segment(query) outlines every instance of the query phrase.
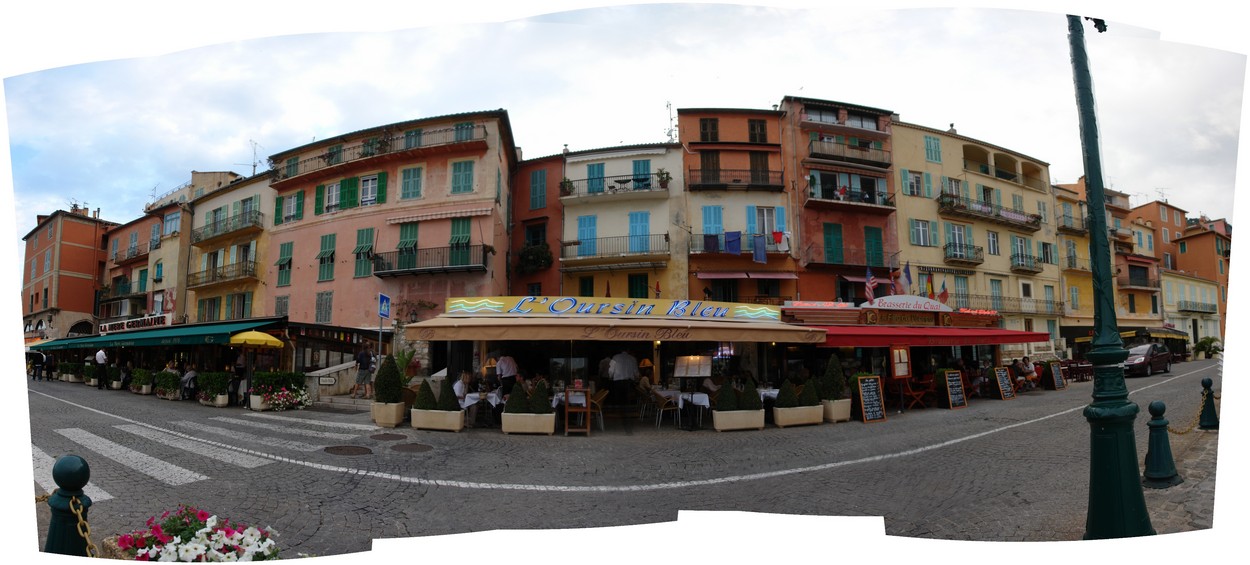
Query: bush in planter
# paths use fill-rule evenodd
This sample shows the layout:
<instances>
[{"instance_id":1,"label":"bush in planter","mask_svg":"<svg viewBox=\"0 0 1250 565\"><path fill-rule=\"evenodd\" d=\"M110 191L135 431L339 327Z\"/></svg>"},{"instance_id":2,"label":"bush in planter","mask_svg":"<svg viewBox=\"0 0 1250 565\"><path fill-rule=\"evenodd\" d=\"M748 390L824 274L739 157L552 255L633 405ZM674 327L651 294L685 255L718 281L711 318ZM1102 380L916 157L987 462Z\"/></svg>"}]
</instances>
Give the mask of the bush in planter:
<instances>
[{"instance_id":1,"label":"bush in planter","mask_svg":"<svg viewBox=\"0 0 1250 565\"><path fill-rule=\"evenodd\" d=\"M107 382L111 383L114 382L121 382L121 372L120 367L115 365L111 365L106 368Z\"/></svg>"},{"instance_id":2,"label":"bush in planter","mask_svg":"<svg viewBox=\"0 0 1250 565\"><path fill-rule=\"evenodd\" d=\"M139 392L143 386L152 384L153 380L152 374L149 370L140 368L134 369L130 383L130 391Z\"/></svg>"},{"instance_id":3,"label":"bush in planter","mask_svg":"<svg viewBox=\"0 0 1250 565\"><path fill-rule=\"evenodd\" d=\"M378 370L374 383L375 401L379 403L397 403L402 402L402 392L403 384L393 355L387 355L383 360Z\"/></svg>"},{"instance_id":4,"label":"bush in planter","mask_svg":"<svg viewBox=\"0 0 1250 565\"><path fill-rule=\"evenodd\" d=\"M529 412L535 414L548 414L554 412L551 403L551 398L548 392L547 384L545 380L540 380L534 385L534 389L529 399Z\"/></svg>"},{"instance_id":5,"label":"bush in planter","mask_svg":"<svg viewBox=\"0 0 1250 565\"><path fill-rule=\"evenodd\" d=\"M432 385L427 378L417 392L413 405L413 409L422 410L438 410L438 403L432 391Z\"/></svg>"},{"instance_id":6,"label":"bush in planter","mask_svg":"<svg viewBox=\"0 0 1250 565\"><path fill-rule=\"evenodd\" d=\"M505 403L504 412L514 414L529 413L529 397L521 386L514 386Z\"/></svg>"},{"instance_id":7,"label":"bush in planter","mask_svg":"<svg viewBox=\"0 0 1250 565\"><path fill-rule=\"evenodd\" d=\"M715 410L720 411L731 411L738 410L738 393L730 383L727 382L718 389L716 399Z\"/></svg>"},{"instance_id":8,"label":"bush in planter","mask_svg":"<svg viewBox=\"0 0 1250 565\"><path fill-rule=\"evenodd\" d=\"M754 379L748 378L744 386L743 391L739 394L738 401L738 410L763 410L763 405L762 401L756 390L757 385Z\"/></svg>"},{"instance_id":9,"label":"bush in planter","mask_svg":"<svg viewBox=\"0 0 1250 565\"><path fill-rule=\"evenodd\" d=\"M153 392L157 395L178 395L180 390L180 377L175 373L167 371L160 371L153 376Z\"/></svg>"},{"instance_id":10,"label":"bush in planter","mask_svg":"<svg viewBox=\"0 0 1250 565\"><path fill-rule=\"evenodd\" d=\"M798 394L796 393L795 386L787 379L781 384L775 401L774 406L778 408L791 408L800 406Z\"/></svg>"},{"instance_id":11,"label":"bush in planter","mask_svg":"<svg viewBox=\"0 0 1250 565\"><path fill-rule=\"evenodd\" d=\"M1209 359L1212 355L1220 353L1222 350L1220 346L1218 338L1211 336L1207 336L1198 340L1194 348L1195 357L1199 354L1205 354L1205 358Z\"/></svg>"},{"instance_id":12,"label":"bush in planter","mask_svg":"<svg viewBox=\"0 0 1250 565\"><path fill-rule=\"evenodd\" d=\"M816 406L820 405L820 397L817 391L817 384L816 379L811 379L803 388L802 392L798 394L798 406ZM780 400L780 391L779 398Z\"/></svg>"},{"instance_id":13,"label":"bush in planter","mask_svg":"<svg viewBox=\"0 0 1250 565\"><path fill-rule=\"evenodd\" d=\"M838 355L834 352L831 356L826 366L825 372L815 380L817 385L819 398L822 400L840 400L844 397L848 383Z\"/></svg>"},{"instance_id":14,"label":"bush in planter","mask_svg":"<svg viewBox=\"0 0 1250 565\"><path fill-rule=\"evenodd\" d=\"M454 391L454 380L449 376L443 380L435 409L443 411L457 411L462 409Z\"/></svg>"},{"instance_id":15,"label":"bush in planter","mask_svg":"<svg viewBox=\"0 0 1250 565\"><path fill-rule=\"evenodd\" d=\"M96 378L95 376L97 368L95 364L93 363L88 364L84 363L83 366L82 371L80 375L83 380L86 381Z\"/></svg>"},{"instance_id":16,"label":"bush in planter","mask_svg":"<svg viewBox=\"0 0 1250 565\"><path fill-rule=\"evenodd\" d=\"M197 398L202 401L213 401L217 395L227 394L228 386L232 377L232 373L222 372L204 372L197 375L198 387Z\"/></svg>"}]
</instances>

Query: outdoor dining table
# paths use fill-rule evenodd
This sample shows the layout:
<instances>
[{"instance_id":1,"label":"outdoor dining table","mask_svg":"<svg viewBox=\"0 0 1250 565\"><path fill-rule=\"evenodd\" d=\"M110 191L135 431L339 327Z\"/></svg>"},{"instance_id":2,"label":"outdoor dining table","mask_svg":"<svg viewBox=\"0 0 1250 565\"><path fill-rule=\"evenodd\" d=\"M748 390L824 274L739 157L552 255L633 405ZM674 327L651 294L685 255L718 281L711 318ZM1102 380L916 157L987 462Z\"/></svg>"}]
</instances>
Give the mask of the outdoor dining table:
<instances>
[{"instance_id":1,"label":"outdoor dining table","mask_svg":"<svg viewBox=\"0 0 1250 565\"><path fill-rule=\"evenodd\" d=\"M761 401L768 399L774 400L775 401L779 392L779 389L771 388L763 389L765 388L761 388L756 390L759 394Z\"/></svg>"},{"instance_id":2,"label":"outdoor dining table","mask_svg":"<svg viewBox=\"0 0 1250 565\"><path fill-rule=\"evenodd\" d=\"M482 396L481 392L472 392L466 393L465 397L461 402L461 408L463 409L476 404L484 400L488 401L493 408L503 403L502 395L499 390L493 390L486 394L485 400Z\"/></svg>"},{"instance_id":3,"label":"outdoor dining table","mask_svg":"<svg viewBox=\"0 0 1250 565\"><path fill-rule=\"evenodd\" d=\"M691 393L665 389L655 388L654 391L668 398L677 400L678 409L684 408L684 402L689 401L695 405L706 408L710 408L710 399L708 394L700 392Z\"/></svg>"},{"instance_id":4,"label":"outdoor dining table","mask_svg":"<svg viewBox=\"0 0 1250 565\"><path fill-rule=\"evenodd\" d=\"M586 406L586 392L572 392L569 399L570 404L578 406ZM565 394L563 390L557 390L552 399L552 407L557 408L565 399Z\"/></svg>"}]
</instances>

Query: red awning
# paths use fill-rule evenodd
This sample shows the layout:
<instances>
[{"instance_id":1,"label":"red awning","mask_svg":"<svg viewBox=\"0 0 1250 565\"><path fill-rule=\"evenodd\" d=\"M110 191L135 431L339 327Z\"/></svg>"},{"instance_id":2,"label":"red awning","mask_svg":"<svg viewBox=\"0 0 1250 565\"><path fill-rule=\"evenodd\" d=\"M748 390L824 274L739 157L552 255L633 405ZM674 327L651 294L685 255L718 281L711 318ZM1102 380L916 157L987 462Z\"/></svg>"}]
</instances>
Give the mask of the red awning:
<instances>
[{"instance_id":1,"label":"red awning","mask_svg":"<svg viewBox=\"0 0 1250 565\"><path fill-rule=\"evenodd\" d=\"M695 276L699 279L736 279L747 278L747 274L744 272L697 272Z\"/></svg>"},{"instance_id":2,"label":"red awning","mask_svg":"<svg viewBox=\"0 0 1250 565\"><path fill-rule=\"evenodd\" d=\"M866 277L862 277L845 275L839 275L844 279L851 282L863 283L866 282Z\"/></svg>"},{"instance_id":3,"label":"red awning","mask_svg":"<svg viewBox=\"0 0 1250 565\"><path fill-rule=\"evenodd\" d=\"M798 277L795 273L787 272L747 272L748 277L752 279L798 279Z\"/></svg>"},{"instance_id":4,"label":"red awning","mask_svg":"<svg viewBox=\"0 0 1250 565\"><path fill-rule=\"evenodd\" d=\"M1051 340L1049 334L1044 332L1029 332L990 328L886 326L850 325L852 326L820 326L826 333L825 347L888 347L894 345L917 346L957 346L1039 342Z\"/></svg>"}]
</instances>

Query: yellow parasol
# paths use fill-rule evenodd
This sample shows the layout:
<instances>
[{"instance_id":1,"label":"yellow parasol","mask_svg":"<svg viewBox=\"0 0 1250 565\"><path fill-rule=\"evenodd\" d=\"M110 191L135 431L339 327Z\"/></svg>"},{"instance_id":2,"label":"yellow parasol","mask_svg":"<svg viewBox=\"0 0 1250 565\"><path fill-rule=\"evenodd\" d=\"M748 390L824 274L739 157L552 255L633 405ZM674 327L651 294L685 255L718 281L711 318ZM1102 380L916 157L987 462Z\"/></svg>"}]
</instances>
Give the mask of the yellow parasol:
<instances>
[{"instance_id":1,"label":"yellow parasol","mask_svg":"<svg viewBox=\"0 0 1250 565\"><path fill-rule=\"evenodd\" d=\"M269 334L253 330L237 333L229 341L229 345L249 346L253 347L272 348L283 348L283 342Z\"/></svg>"}]
</instances>

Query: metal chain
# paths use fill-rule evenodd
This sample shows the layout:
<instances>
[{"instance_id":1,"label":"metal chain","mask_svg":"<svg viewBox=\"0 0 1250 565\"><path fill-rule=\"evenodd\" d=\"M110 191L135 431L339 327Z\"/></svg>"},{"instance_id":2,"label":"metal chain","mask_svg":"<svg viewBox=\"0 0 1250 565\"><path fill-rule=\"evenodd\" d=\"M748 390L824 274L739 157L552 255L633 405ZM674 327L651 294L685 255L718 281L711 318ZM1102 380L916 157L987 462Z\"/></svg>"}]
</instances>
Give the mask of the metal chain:
<instances>
[{"instance_id":1,"label":"metal chain","mask_svg":"<svg viewBox=\"0 0 1250 565\"><path fill-rule=\"evenodd\" d=\"M71 497L70 508L73 513L78 519L77 528L78 533L86 541L86 551L88 557L98 557L98 550L90 538L90 530L89 525L83 516L81 503L78 498L75 496Z\"/></svg>"},{"instance_id":2,"label":"metal chain","mask_svg":"<svg viewBox=\"0 0 1250 565\"><path fill-rule=\"evenodd\" d=\"M43 503L50 499L50 497L56 492L56 488L53 492L44 495L40 495L35 497L35 503Z\"/></svg>"},{"instance_id":3,"label":"metal chain","mask_svg":"<svg viewBox=\"0 0 1250 565\"><path fill-rule=\"evenodd\" d=\"M1168 432L1177 435L1184 435L1189 433L1195 429L1200 419L1203 408L1210 393L1210 390L1204 388L1202 398L1197 411L1187 427L1183 431L1179 431L1168 425Z\"/></svg>"}]
</instances>

